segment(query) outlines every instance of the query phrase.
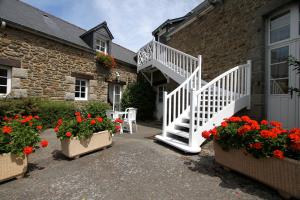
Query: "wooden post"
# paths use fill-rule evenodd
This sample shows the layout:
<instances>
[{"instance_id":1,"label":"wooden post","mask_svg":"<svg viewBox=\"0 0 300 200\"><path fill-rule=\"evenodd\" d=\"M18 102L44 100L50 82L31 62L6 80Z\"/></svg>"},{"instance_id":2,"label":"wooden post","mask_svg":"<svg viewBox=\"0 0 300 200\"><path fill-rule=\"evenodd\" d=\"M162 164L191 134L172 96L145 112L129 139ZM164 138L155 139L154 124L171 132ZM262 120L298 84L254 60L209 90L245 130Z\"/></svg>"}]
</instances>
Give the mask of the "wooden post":
<instances>
[{"instance_id":1,"label":"wooden post","mask_svg":"<svg viewBox=\"0 0 300 200\"><path fill-rule=\"evenodd\" d=\"M194 134L195 126L195 109L197 101L196 102L197 98L196 95L196 91L193 87L193 89L191 89L190 100L191 101L190 106L190 119L189 136L189 146L192 147L196 145L196 138Z\"/></svg>"},{"instance_id":2,"label":"wooden post","mask_svg":"<svg viewBox=\"0 0 300 200\"><path fill-rule=\"evenodd\" d=\"M247 108L249 111L251 108L251 87L252 81L251 83L252 67L252 62L253 61L249 60L247 62L247 95L249 95L249 100Z\"/></svg>"},{"instance_id":3,"label":"wooden post","mask_svg":"<svg viewBox=\"0 0 300 200\"><path fill-rule=\"evenodd\" d=\"M162 135L164 137L166 137L167 133L166 134L167 122L167 113L168 115L167 106L167 93L165 90L163 93L163 120Z\"/></svg>"},{"instance_id":4,"label":"wooden post","mask_svg":"<svg viewBox=\"0 0 300 200\"><path fill-rule=\"evenodd\" d=\"M202 87L202 55L199 55L198 58L198 62L199 72L198 76L199 80L199 82L198 85L199 83L198 90Z\"/></svg>"}]
</instances>

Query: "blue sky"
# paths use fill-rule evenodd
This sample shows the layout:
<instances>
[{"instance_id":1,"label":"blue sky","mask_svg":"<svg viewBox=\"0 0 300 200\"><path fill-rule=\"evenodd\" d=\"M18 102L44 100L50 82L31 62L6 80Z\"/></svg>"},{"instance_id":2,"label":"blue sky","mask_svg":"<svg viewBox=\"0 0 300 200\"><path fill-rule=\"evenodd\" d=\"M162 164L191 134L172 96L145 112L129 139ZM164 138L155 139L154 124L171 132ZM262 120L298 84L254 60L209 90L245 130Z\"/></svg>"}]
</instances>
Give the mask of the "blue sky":
<instances>
[{"instance_id":1,"label":"blue sky","mask_svg":"<svg viewBox=\"0 0 300 200\"><path fill-rule=\"evenodd\" d=\"M114 37L114 42L130 49L136 51L145 44L152 39L151 32L166 20L182 16L198 5L203 0L83 0L23 0L26 2L42 10L52 14L85 29L89 29L104 21L107 21L109 27Z\"/></svg>"}]
</instances>

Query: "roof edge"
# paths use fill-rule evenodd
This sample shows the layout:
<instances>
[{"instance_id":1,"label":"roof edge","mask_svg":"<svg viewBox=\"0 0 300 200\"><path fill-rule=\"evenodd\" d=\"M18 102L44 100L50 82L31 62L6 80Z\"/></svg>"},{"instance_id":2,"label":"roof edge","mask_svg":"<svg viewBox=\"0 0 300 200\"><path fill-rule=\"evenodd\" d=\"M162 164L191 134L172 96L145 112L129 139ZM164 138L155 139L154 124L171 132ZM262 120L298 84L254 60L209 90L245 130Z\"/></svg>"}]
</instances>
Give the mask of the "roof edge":
<instances>
[{"instance_id":1,"label":"roof edge","mask_svg":"<svg viewBox=\"0 0 300 200\"><path fill-rule=\"evenodd\" d=\"M65 45L79 49L90 53L94 53L96 52L92 49L83 47L84 46L77 45L69 41L61 39L62 38L55 37L55 36L44 33L31 28L18 24L5 19L0 18L2 20L6 22L8 27L10 27L23 31L36 35L41 37L55 41Z\"/></svg>"},{"instance_id":2,"label":"roof edge","mask_svg":"<svg viewBox=\"0 0 300 200\"><path fill-rule=\"evenodd\" d=\"M92 28L87 31L81 35L80 36L81 38L92 32L93 32L103 27L104 28L105 28L109 35L111 39L115 39L114 38L112 34L107 25L107 23L108 22L104 21L103 22Z\"/></svg>"}]
</instances>

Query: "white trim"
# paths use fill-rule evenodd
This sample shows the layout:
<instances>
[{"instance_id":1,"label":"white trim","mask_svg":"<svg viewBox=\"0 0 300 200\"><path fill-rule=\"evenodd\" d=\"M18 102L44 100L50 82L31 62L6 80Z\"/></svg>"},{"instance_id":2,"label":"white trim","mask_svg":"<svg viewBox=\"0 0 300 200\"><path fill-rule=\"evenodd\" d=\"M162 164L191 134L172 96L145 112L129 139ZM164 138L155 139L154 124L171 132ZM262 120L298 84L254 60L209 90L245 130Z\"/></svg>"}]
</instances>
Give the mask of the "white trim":
<instances>
[{"instance_id":1,"label":"white trim","mask_svg":"<svg viewBox=\"0 0 300 200\"><path fill-rule=\"evenodd\" d=\"M115 101L116 95L119 95L120 97L119 102L120 100L119 105L119 111L121 111L121 105L122 93L122 89L123 89L122 85L118 84L114 84L110 85L113 87L113 111L115 111L116 102ZM116 94L116 87L120 87L119 88L120 93L118 94Z\"/></svg>"},{"instance_id":2,"label":"white trim","mask_svg":"<svg viewBox=\"0 0 300 200\"><path fill-rule=\"evenodd\" d=\"M78 101L86 101L88 100L89 92L89 80L78 78L76 78L75 81L75 100ZM83 99L81 96L81 93L83 93L83 91L81 91L82 86L81 85L81 81L84 81L85 83L85 89L84 94L85 92L85 96ZM76 81L80 81L80 83L79 88L80 86L78 93L79 91L79 95L80 97L76 97Z\"/></svg>"},{"instance_id":3,"label":"white trim","mask_svg":"<svg viewBox=\"0 0 300 200\"><path fill-rule=\"evenodd\" d=\"M0 93L0 97L5 97L11 93L12 81L12 69L11 67L1 66L0 65L0 69L4 69L7 70L7 82L6 86L7 90L5 94L4 93Z\"/></svg>"},{"instance_id":4,"label":"white trim","mask_svg":"<svg viewBox=\"0 0 300 200\"><path fill-rule=\"evenodd\" d=\"M287 46L289 51L289 55L296 56L294 49L294 45L300 42L299 23L300 16L299 15L299 3L294 3L284 7L280 10L272 14L266 21L266 43L265 41L266 47L265 59L266 67L266 87L265 91L266 97L266 111L267 119L270 120L271 118L271 110L272 110L270 102L272 98L280 98L284 97L289 98L290 93L284 94L271 94L271 65L271 50L281 48ZM272 43L270 41L270 27L271 19L282 14L286 13L289 12L290 16L290 22L289 20L290 28L290 37L286 39ZM291 85L292 78L290 74L290 68L288 71L289 75L288 76L288 87L292 86ZM296 114L295 118L299 117L296 111L295 115ZM281 78L276 78L275 81ZM275 63L278 64L280 63Z\"/></svg>"},{"instance_id":5,"label":"white trim","mask_svg":"<svg viewBox=\"0 0 300 200\"><path fill-rule=\"evenodd\" d=\"M96 47L95 46L96 50L96 51L106 53L107 54L108 50L107 52L108 47L107 49L108 44L107 46L107 41L106 41L102 39L97 38L96 41ZM103 48L103 46L101 44L101 42L104 43L104 47L104 51L101 50L101 48ZM97 48L98 46L99 48L98 50ZM98 42L99 40L99 44Z\"/></svg>"}]
</instances>

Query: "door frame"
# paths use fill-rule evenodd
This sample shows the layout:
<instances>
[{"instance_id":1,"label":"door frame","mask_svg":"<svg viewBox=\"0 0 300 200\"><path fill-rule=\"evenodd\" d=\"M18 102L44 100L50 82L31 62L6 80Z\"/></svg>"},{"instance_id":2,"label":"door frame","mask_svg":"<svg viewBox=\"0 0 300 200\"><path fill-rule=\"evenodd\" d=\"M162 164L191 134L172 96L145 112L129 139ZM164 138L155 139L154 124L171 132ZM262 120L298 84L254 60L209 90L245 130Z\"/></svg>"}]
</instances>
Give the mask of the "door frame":
<instances>
[{"instance_id":1,"label":"door frame","mask_svg":"<svg viewBox=\"0 0 300 200\"><path fill-rule=\"evenodd\" d=\"M269 105L270 99L270 70L271 56L270 54L272 49L281 48L279 47L289 46L289 56L291 53L295 53L294 57L298 60L300 60L299 52L300 44L300 27L299 29L300 21L300 13L299 9L300 5L299 3L294 3L284 7L278 11L274 13L268 17L265 24L266 28L265 36L266 40L265 45L266 45L265 52L265 65L266 63L265 69L266 73L265 75L266 79L265 86L266 84L265 93L266 97L265 101L266 109L266 114L268 121L270 118L270 110ZM285 13L289 11L290 13L290 38L281 41L275 42L271 44L270 41L270 23L272 18ZM300 114L296 110L295 115L298 128L300 125ZM300 98L292 97L297 99L295 99L297 107L294 109L300 110L299 106ZM299 76L296 75L296 80L294 80L299 82ZM291 80L289 75L289 86ZM297 26L293 26L294 23ZM283 95L289 95L288 93ZM300 88L300 82L299 85Z\"/></svg>"}]
</instances>

